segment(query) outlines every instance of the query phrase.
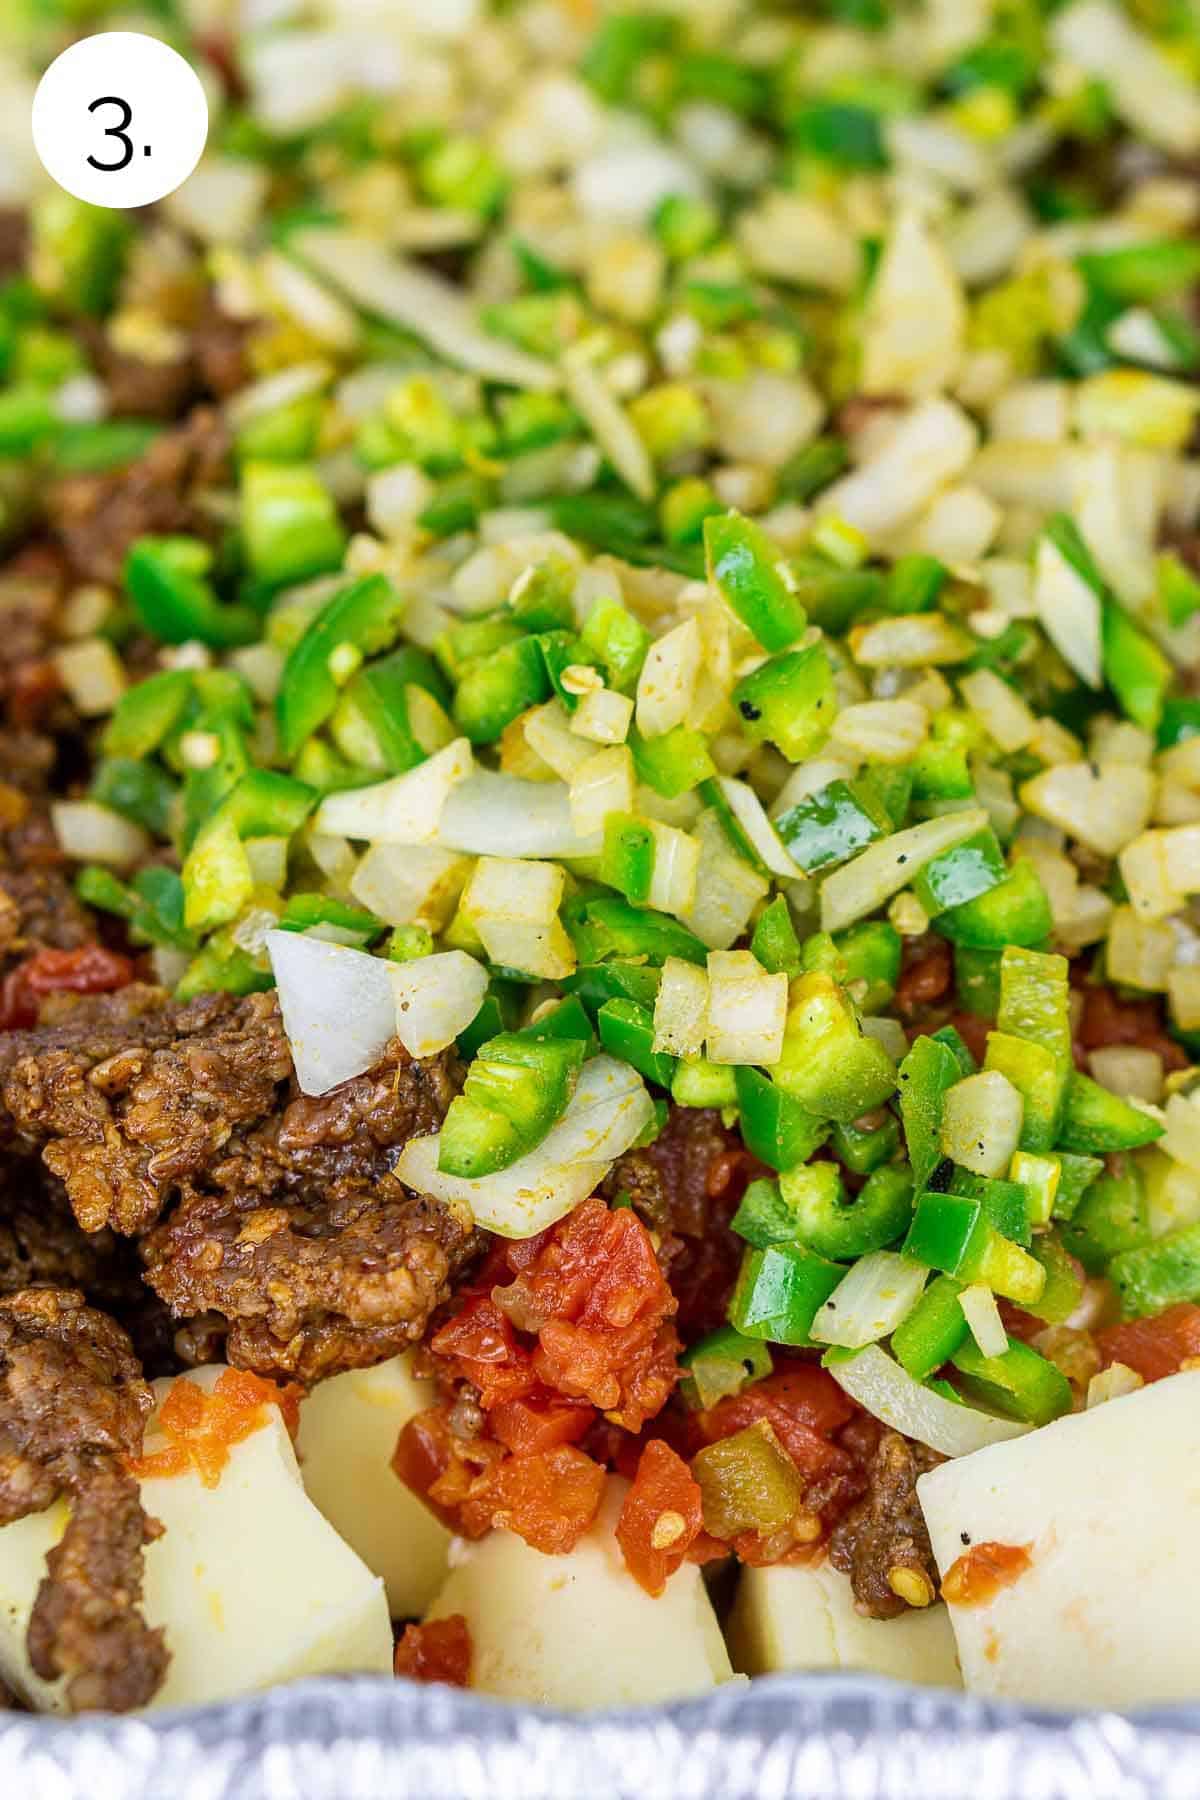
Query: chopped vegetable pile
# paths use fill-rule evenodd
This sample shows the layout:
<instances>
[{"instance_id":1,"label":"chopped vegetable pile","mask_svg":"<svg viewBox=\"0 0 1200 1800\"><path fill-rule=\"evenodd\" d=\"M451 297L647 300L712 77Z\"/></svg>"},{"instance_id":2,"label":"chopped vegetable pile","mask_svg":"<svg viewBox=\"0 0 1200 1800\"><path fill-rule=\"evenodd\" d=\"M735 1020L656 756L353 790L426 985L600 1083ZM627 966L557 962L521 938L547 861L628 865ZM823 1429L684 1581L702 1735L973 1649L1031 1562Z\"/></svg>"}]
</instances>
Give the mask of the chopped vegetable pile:
<instances>
[{"instance_id":1,"label":"chopped vegetable pile","mask_svg":"<svg viewBox=\"0 0 1200 1800\"><path fill-rule=\"evenodd\" d=\"M686 1559L855 1563L847 1536L885 1426L934 1462L1011 1438L1196 1361L1200 1333L1200 30L1188 6L1095 0L824 0L793 9L721 0L643 10L552 0L382 8L272 6L235 29L222 8L182 0L150 21L206 69L214 126L199 171L149 218L95 210L23 176L0 298L0 526L13 557L0 600L19 622L49 542L57 608L36 656L0 643L0 689L12 728L58 734L51 821L85 927L72 945L0 919L5 1027L70 1018L61 990L103 994L151 980L181 1000L276 993L297 1083L312 1116L386 1057L448 1067L448 1103L387 1146L387 1180L482 1231L415 1326L439 1386L400 1438L397 1473L467 1537L503 1522L547 1554L572 1548L595 1519L606 1469L634 1477L617 1533L630 1570L654 1594ZM5 89L23 95L80 10L40 5L0 61ZM934 1599L930 1559L893 1550L882 1601L855 1585L877 1617ZM0 751L0 825L25 792L15 736ZM330 1370L262 1348L236 1357L267 1374ZM455 1626L402 1666L458 1666ZM152 1233L150 1286L175 1250Z\"/></svg>"}]
</instances>

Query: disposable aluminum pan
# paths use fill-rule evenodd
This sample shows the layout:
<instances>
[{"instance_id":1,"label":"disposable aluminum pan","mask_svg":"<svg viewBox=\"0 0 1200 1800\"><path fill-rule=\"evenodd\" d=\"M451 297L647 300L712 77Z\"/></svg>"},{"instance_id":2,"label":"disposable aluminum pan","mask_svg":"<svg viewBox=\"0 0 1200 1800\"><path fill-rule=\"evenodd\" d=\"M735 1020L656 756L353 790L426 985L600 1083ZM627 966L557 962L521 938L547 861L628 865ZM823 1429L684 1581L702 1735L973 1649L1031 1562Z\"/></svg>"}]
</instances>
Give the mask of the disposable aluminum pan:
<instances>
[{"instance_id":1,"label":"disposable aluminum pan","mask_svg":"<svg viewBox=\"0 0 1200 1800\"><path fill-rule=\"evenodd\" d=\"M653 1710L569 1717L534 1708L505 1706L455 1692L363 1678L306 1682L235 1704L163 1715L151 1721L83 1719L65 1724L18 1714L0 1715L0 1800L1195 1800L1200 1794L1200 1709L1166 1709L1131 1719L1106 1714L1066 1715L995 1706L873 1678L791 1676L729 1687L702 1700Z\"/></svg>"}]
</instances>

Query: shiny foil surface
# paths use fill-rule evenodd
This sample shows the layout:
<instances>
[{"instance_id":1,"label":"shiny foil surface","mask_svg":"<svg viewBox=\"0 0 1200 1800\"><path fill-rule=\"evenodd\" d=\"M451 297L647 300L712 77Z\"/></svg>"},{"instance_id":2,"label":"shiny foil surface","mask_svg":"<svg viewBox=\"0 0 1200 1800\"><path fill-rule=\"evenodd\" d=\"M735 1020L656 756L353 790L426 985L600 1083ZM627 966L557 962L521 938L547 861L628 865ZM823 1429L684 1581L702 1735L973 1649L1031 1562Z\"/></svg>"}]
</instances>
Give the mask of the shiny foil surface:
<instances>
[{"instance_id":1,"label":"shiny foil surface","mask_svg":"<svg viewBox=\"0 0 1200 1800\"><path fill-rule=\"evenodd\" d=\"M147 1719L82 1718L66 1724L21 1714L0 1714L0 1800L1193 1800L1200 1795L1200 1708L1167 1709L1132 1719L1109 1714L1036 1713L903 1686L876 1678L810 1675L737 1683L701 1700L643 1712L610 1712L584 1718L495 1703L454 1691L361 1678L301 1683L237 1703Z\"/></svg>"}]
</instances>

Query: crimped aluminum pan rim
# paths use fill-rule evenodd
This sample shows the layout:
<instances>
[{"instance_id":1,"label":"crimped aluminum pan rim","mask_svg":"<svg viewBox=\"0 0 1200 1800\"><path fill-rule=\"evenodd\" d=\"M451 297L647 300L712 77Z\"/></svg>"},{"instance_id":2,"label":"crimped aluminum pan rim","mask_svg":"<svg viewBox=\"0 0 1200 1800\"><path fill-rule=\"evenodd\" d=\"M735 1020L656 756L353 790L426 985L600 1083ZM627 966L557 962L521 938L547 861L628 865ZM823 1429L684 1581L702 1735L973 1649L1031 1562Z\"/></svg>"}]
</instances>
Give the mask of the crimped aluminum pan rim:
<instances>
[{"instance_id":1,"label":"crimped aluminum pan rim","mask_svg":"<svg viewBox=\"0 0 1200 1800\"><path fill-rule=\"evenodd\" d=\"M233 1704L139 1720L83 1719L66 1724L17 1714L0 1715L0 1795L5 1800L659 1800L979 1800L1194 1800L1200 1792L1200 1708L1166 1709L1132 1719L1110 1714L1043 1713L992 1705L867 1677L789 1676L729 1687L704 1699L659 1709L570 1717L528 1707L508 1707L441 1688L419 1688L367 1678L306 1682Z\"/></svg>"}]
</instances>

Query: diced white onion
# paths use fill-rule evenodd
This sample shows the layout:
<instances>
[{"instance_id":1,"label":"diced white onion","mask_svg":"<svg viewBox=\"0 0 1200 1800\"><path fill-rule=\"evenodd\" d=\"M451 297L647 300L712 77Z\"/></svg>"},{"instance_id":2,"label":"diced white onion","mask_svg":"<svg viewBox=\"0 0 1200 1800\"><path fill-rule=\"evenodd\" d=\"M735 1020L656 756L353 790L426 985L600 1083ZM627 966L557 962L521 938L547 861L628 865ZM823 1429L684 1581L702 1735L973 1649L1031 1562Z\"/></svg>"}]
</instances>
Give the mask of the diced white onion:
<instances>
[{"instance_id":1,"label":"diced white onion","mask_svg":"<svg viewBox=\"0 0 1200 1800\"><path fill-rule=\"evenodd\" d=\"M907 1318L921 1296L929 1272L923 1265L893 1252L881 1251L865 1255L853 1266L815 1316L810 1335L818 1342L858 1350L891 1334Z\"/></svg>"},{"instance_id":2,"label":"diced white onion","mask_svg":"<svg viewBox=\"0 0 1200 1800\"><path fill-rule=\"evenodd\" d=\"M246 857L255 885L269 887L281 891L286 883L288 852L288 838L265 836L245 840Z\"/></svg>"},{"instance_id":3,"label":"diced white onion","mask_svg":"<svg viewBox=\"0 0 1200 1800\"><path fill-rule=\"evenodd\" d=\"M565 884L565 870L553 863L507 858L480 857L463 897L460 909L466 921L475 929L492 962L551 980L562 979L575 969L575 951L557 915Z\"/></svg>"},{"instance_id":4,"label":"diced white onion","mask_svg":"<svg viewBox=\"0 0 1200 1800\"><path fill-rule=\"evenodd\" d=\"M870 290L863 328L862 387L865 394L924 398L937 393L950 383L962 356L966 341L967 303L962 284L936 233L916 209L908 206L898 215Z\"/></svg>"},{"instance_id":5,"label":"diced white onion","mask_svg":"<svg viewBox=\"0 0 1200 1800\"><path fill-rule=\"evenodd\" d=\"M583 839L603 830L605 819L610 812L629 813L634 808L635 776L632 754L624 744L589 753L577 770L570 784L570 808L573 827Z\"/></svg>"},{"instance_id":6,"label":"diced white onion","mask_svg":"<svg viewBox=\"0 0 1200 1800\"><path fill-rule=\"evenodd\" d=\"M1102 681L1101 612L1099 597L1049 538L1043 537L1039 543L1036 562L1034 596L1040 621L1048 637L1075 673L1091 687L1098 688Z\"/></svg>"},{"instance_id":7,"label":"diced white onion","mask_svg":"<svg viewBox=\"0 0 1200 1800\"><path fill-rule=\"evenodd\" d=\"M1051 25L1051 40L1057 52L1081 70L1107 83L1116 109L1125 122L1160 148L1184 157L1200 149L1200 98L1190 77L1170 59L1109 0L1080 0L1058 15Z\"/></svg>"},{"instance_id":8,"label":"diced white onion","mask_svg":"<svg viewBox=\"0 0 1200 1800\"><path fill-rule=\"evenodd\" d=\"M820 514L833 513L874 540L911 520L942 486L964 471L973 457L979 432L965 411L950 400L930 399L919 404L901 420L879 451L858 469L828 489L817 506Z\"/></svg>"},{"instance_id":9,"label":"diced white onion","mask_svg":"<svg viewBox=\"0 0 1200 1800\"><path fill-rule=\"evenodd\" d=\"M1154 1050L1132 1045L1115 1045L1094 1050L1089 1055L1089 1068L1094 1079L1102 1086L1122 1098L1156 1104L1162 1097L1164 1070L1162 1056Z\"/></svg>"},{"instance_id":10,"label":"diced white onion","mask_svg":"<svg viewBox=\"0 0 1200 1800\"><path fill-rule=\"evenodd\" d=\"M607 383L591 364L577 358L566 362L563 379L568 397L621 478L636 496L646 501L653 500L657 485L652 459L642 439Z\"/></svg>"},{"instance_id":11,"label":"diced white onion","mask_svg":"<svg viewBox=\"0 0 1200 1800\"><path fill-rule=\"evenodd\" d=\"M296 252L361 306L416 334L447 360L492 381L521 388L546 389L558 386L558 375L553 366L488 333L478 325L459 288L435 274L392 255L382 243L347 232L318 228L299 233L294 245Z\"/></svg>"},{"instance_id":12,"label":"diced white onion","mask_svg":"<svg viewBox=\"0 0 1200 1800\"><path fill-rule=\"evenodd\" d=\"M80 714L89 718L101 717L112 711L126 689L127 679L124 668L111 643L102 638L87 638L58 648L51 659L69 697Z\"/></svg>"},{"instance_id":13,"label":"diced white onion","mask_svg":"<svg viewBox=\"0 0 1200 1800\"><path fill-rule=\"evenodd\" d=\"M695 619L688 619L650 645L638 682L636 712L638 730L646 739L663 735L689 719L701 664L702 645L699 627Z\"/></svg>"},{"instance_id":14,"label":"diced white onion","mask_svg":"<svg viewBox=\"0 0 1200 1800\"><path fill-rule=\"evenodd\" d=\"M855 660L861 667L880 668L891 666L903 668L919 668L962 662L975 646L969 635L942 614L932 613L910 615L877 621L854 629L850 635L850 647Z\"/></svg>"},{"instance_id":15,"label":"diced white onion","mask_svg":"<svg viewBox=\"0 0 1200 1800\"><path fill-rule=\"evenodd\" d=\"M570 783L593 754L593 747L572 732L572 720L561 700L556 697L544 704L532 708L522 716L520 729L530 749L563 781Z\"/></svg>"},{"instance_id":16,"label":"diced white onion","mask_svg":"<svg viewBox=\"0 0 1200 1800\"><path fill-rule=\"evenodd\" d=\"M717 778L717 783L735 819L763 864L775 875L789 881L804 880L804 873L790 856L770 821L756 793L746 782L725 776Z\"/></svg>"},{"instance_id":17,"label":"diced white onion","mask_svg":"<svg viewBox=\"0 0 1200 1800\"><path fill-rule=\"evenodd\" d=\"M572 733L593 743L616 746L625 743L634 712L634 700L603 686L583 695L570 719L570 729Z\"/></svg>"},{"instance_id":18,"label":"diced white onion","mask_svg":"<svg viewBox=\"0 0 1200 1800\"><path fill-rule=\"evenodd\" d=\"M728 949L744 931L757 904L769 891L770 882L729 847L724 830L712 809L700 815L695 827L704 877L698 884L692 906L680 917L708 948Z\"/></svg>"},{"instance_id":19,"label":"diced white onion","mask_svg":"<svg viewBox=\"0 0 1200 1800\"><path fill-rule=\"evenodd\" d=\"M391 926L421 925L435 933L447 925L473 867L469 858L433 845L400 845L382 844L371 847L362 857L349 880L349 892L357 902Z\"/></svg>"},{"instance_id":20,"label":"diced white onion","mask_svg":"<svg viewBox=\"0 0 1200 1800\"><path fill-rule=\"evenodd\" d=\"M965 675L959 682L960 692L968 707L1000 749L1007 754L1026 748L1036 733L1037 721L1029 706L1013 687L992 670L980 669Z\"/></svg>"},{"instance_id":21,"label":"diced white onion","mask_svg":"<svg viewBox=\"0 0 1200 1800\"><path fill-rule=\"evenodd\" d=\"M834 932L869 914L905 887L927 862L982 830L988 822L986 812L979 807L927 820L873 844L847 864L824 879L821 888L821 929Z\"/></svg>"},{"instance_id":22,"label":"diced white onion","mask_svg":"<svg viewBox=\"0 0 1200 1800\"><path fill-rule=\"evenodd\" d=\"M654 1009L654 1029L653 1048L655 1052L684 1057L698 1057L703 1049L707 1029L709 996L709 978L705 969L679 958L669 956L664 963Z\"/></svg>"},{"instance_id":23,"label":"diced white onion","mask_svg":"<svg viewBox=\"0 0 1200 1800\"><path fill-rule=\"evenodd\" d=\"M432 1056L449 1046L473 1021L487 993L488 975L484 967L474 958L456 949L401 963L386 964L395 998L395 1031L407 1052L416 1059Z\"/></svg>"},{"instance_id":24,"label":"diced white onion","mask_svg":"<svg viewBox=\"0 0 1200 1800\"><path fill-rule=\"evenodd\" d=\"M655 1115L653 1103L640 1077L627 1065L602 1054L585 1063L567 1111L535 1149L498 1174L471 1180L446 1175L438 1169L438 1136L411 1139L396 1162L395 1174L416 1192L468 1208L478 1225L507 1238L526 1238L548 1228L596 1190L616 1158L627 1151Z\"/></svg>"},{"instance_id":25,"label":"diced white onion","mask_svg":"<svg viewBox=\"0 0 1200 1800\"><path fill-rule=\"evenodd\" d=\"M152 841L143 829L107 807L93 801L56 801L51 804L51 817L60 847L70 859L87 863L96 862L118 869L130 868L148 855Z\"/></svg>"},{"instance_id":26,"label":"diced white onion","mask_svg":"<svg viewBox=\"0 0 1200 1800\"><path fill-rule=\"evenodd\" d=\"M948 1457L958 1457L1027 1434L1031 1426L996 1417L947 1398L917 1382L876 1344L871 1344L850 1359L831 1362L830 1373L847 1394L872 1415L890 1427Z\"/></svg>"},{"instance_id":27,"label":"diced white onion","mask_svg":"<svg viewBox=\"0 0 1200 1800\"><path fill-rule=\"evenodd\" d=\"M959 1302L976 1345L984 1357L996 1357L1005 1354L1009 1347L1008 1338L993 1291L986 1284L978 1283L963 1289L959 1296Z\"/></svg>"},{"instance_id":28,"label":"diced white onion","mask_svg":"<svg viewBox=\"0 0 1200 1800\"><path fill-rule=\"evenodd\" d=\"M1068 762L1055 765L1023 784L1019 796L1028 811L1056 826L1102 855L1114 855L1138 836L1150 817L1155 793L1155 777L1148 771L1129 764L1107 764L1097 772L1086 762Z\"/></svg>"},{"instance_id":29,"label":"diced white onion","mask_svg":"<svg viewBox=\"0 0 1200 1800\"><path fill-rule=\"evenodd\" d=\"M599 834L579 835L572 822L569 789L561 782L533 781L480 769L450 793L435 833L437 844L472 855L535 858L578 858L599 854L602 841Z\"/></svg>"},{"instance_id":30,"label":"diced white onion","mask_svg":"<svg viewBox=\"0 0 1200 1800\"><path fill-rule=\"evenodd\" d=\"M710 951L708 958L709 993L707 1023L708 1054L712 1061L725 1064L773 1066L781 1058L788 1006L788 981L785 973L768 974L750 951Z\"/></svg>"},{"instance_id":31,"label":"diced white onion","mask_svg":"<svg viewBox=\"0 0 1200 1800\"><path fill-rule=\"evenodd\" d=\"M679 829L658 820L648 822L653 838L653 859L648 904L656 910L682 916L690 909L695 900L699 881L700 845L698 839Z\"/></svg>"},{"instance_id":32,"label":"diced white onion","mask_svg":"<svg viewBox=\"0 0 1200 1800\"><path fill-rule=\"evenodd\" d=\"M1095 1375L1089 1381L1086 1397L1087 1410L1137 1391L1145 1385L1144 1378L1136 1371L1122 1362L1115 1362Z\"/></svg>"},{"instance_id":33,"label":"diced white onion","mask_svg":"<svg viewBox=\"0 0 1200 1800\"><path fill-rule=\"evenodd\" d=\"M473 755L467 738L460 738L422 763L388 781L327 796L316 814L317 830L374 843L420 844L434 841L444 808L453 788L467 779L473 768Z\"/></svg>"},{"instance_id":34,"label":"diced white onion","mask_svg":"<svg viewBox=\"0 0 1200 1800\"><path fill-rule=\"evenodd\" d=\"M984 1070L957 1083L946 1093L941 1131L942 1153L976 1174L993 1177L1004 1175L1019 1142L1024 1109L1021 1093L997 1070Z\"/></svg>"},{"instance_id":35,"label":"diced white onion","mask_svg":"<svg viewBox=\"0 0 1200 1800\"><path fill-rule=\"evenodd\" d=\"M320 941L305 934L276 930L266 934L265 944L275 974L281 1012L301 1092L317 1097L374 1066L396 1030L396 1010L387 962L362 951Z\"/></svg>"}]
</instances>

